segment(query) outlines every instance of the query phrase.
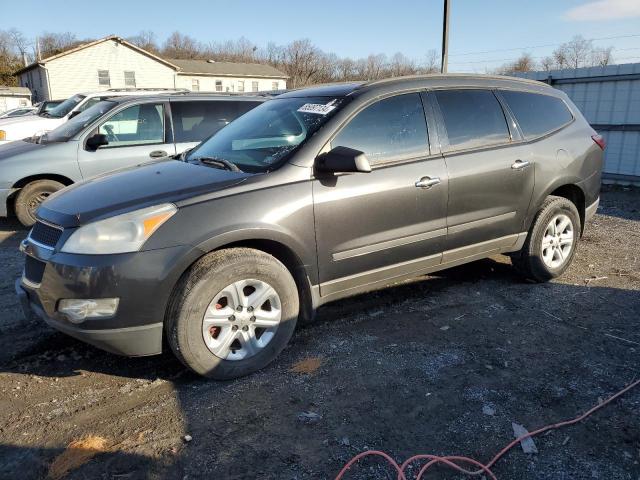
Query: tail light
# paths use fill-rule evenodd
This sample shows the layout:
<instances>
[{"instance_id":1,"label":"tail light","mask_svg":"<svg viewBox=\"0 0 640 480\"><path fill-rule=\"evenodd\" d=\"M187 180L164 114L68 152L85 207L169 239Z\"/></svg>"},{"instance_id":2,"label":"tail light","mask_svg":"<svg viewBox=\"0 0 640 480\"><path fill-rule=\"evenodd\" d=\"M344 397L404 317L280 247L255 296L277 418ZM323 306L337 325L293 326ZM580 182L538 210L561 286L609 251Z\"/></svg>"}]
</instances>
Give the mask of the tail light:
<instances>
[{"instance_id":1,"label":"tail light","mask_svg":"<svg viewBox=\"0 0 640 480\"><path fill-rule=\"evenodd\" d=\"M596 144L603 150L605 149L606 145L606 140L601 135L595 134L596 135L592 135L591 137Z\"/></svg>"}]
</instances>

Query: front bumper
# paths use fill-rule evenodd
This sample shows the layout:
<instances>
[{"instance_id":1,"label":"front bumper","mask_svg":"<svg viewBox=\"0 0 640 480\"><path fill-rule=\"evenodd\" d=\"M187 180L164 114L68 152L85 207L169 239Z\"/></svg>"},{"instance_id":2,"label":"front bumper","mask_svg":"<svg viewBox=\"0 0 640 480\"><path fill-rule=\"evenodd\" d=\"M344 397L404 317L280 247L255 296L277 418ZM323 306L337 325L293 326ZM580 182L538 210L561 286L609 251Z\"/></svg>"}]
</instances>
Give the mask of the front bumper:
<instances>
[{"instance_id":1,"label":"front bumper","mask_svg":"<svg viewBox=\"0 0 640 480\"><path fill-rule=\"evenodd\" d=\"M144 356L162 353L162 340L163 322L135 327L96 330L92 329L83 329L64 321L56 320L48 316L38 303L31 300L28 288L22 284L22 279L17 279L15 285L16 292L20 300L25 316L29 317L34 314L43 320L52 327L70 336L109 352L125 356Z\"/></svg>"},{"instance_id":2,"label":"front bumper","mask_svg":"<svg viewBox=\"0 0 640 480\"><path fill-rule=\"evenodd\" d=\"M62 253L51 249L45 249L27 239L20 246L24 253L46 264L39 284L28 280L24 275L16 281L15 288L26 316L34 314L59 331L113 353L129 356L144 356L162 353L163 323L168 300L180 275L198 255L191 246L183 246L131 253L111 255L79 255ZM110 318L88 319L78 325L70 322L66 316L57 310L59 300L66 298L116 298L120 299L116 314Z\"/></svg>"}]
</instances>

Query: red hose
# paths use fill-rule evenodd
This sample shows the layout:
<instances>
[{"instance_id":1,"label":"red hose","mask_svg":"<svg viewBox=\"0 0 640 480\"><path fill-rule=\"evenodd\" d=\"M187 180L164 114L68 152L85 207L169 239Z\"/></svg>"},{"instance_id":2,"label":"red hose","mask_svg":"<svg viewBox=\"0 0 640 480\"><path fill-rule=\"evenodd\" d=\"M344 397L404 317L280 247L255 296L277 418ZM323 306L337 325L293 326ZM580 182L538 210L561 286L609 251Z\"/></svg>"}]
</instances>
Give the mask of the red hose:
<instances>
[{"instance_id":1,"label":"red hose","mask_svg":"<svg viewBox=\"0 0 640 480\"><path fill-rule=\"evenodd\" d=\"M420 460L430 460L420 469L415 480L421 480L424 474L434 465L443 464L461 473L471 476L486 474L493 480L497 480L496 475L491 471L491 467L512 448L523 440L540 434L549 430L560 428L578 423L640 384L640 379L633 382L617 393L575 418L546 426L521 436L511 442L501 450L486 465L472 458L461 456L440 456L424 454L415 455L407 459L400 465L391 457L383 451L369 450L358 454L345 464L336 477L336 480L341 480L346 472L357 462L362 458L369 456L381 456L398 472L398 480L407 480L405 473L406 468L411 464ZM476 470L468 470L460 464L469 464L479 468Z\"/></svg>"}]
</instances>

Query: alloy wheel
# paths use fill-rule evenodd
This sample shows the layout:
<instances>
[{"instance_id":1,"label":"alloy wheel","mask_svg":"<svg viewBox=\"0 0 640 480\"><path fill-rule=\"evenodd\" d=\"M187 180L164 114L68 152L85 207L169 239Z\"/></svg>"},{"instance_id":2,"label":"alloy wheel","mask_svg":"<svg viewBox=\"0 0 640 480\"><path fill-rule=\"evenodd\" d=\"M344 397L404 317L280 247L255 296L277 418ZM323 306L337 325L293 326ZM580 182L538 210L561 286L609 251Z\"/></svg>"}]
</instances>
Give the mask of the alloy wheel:
<instances>
[{"instance_id":1,"label":"alloy wheel","mask_svg":"<svg viewBox=\"0 0 640 480\"><path fill-rule=\"evenodd\" d=\"M571 219L565 214L558 214L553 217L547 226L543 235L541 248L543 261L549 267L555 269L563 265L569 257L574 243L574 228Z\"/></svg>"}]
</instances>

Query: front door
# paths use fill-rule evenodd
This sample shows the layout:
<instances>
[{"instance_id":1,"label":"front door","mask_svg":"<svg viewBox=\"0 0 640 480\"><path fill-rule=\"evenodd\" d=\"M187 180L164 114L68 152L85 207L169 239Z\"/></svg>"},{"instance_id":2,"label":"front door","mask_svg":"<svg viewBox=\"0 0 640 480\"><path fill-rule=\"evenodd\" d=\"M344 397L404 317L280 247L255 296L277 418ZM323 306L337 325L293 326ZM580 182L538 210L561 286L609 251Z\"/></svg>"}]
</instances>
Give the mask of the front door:
<instances>
[{"instance_id":1,"label":"front door","mask_svg":"<svg viewBox=\"0 0 640 480\"><path fill-rule=\"evenodd\" d=\"M419 93L409 93L380 100L363 109L331 140L329 148L344 146L365 152L372 167L371 173L359 173L316 178L313 183L317 246L321 295L326 296L367 284L388 279L440 263L446 232L447 174L443 159L437 155L430 155L426 122L422 102Z\"/></svg>"},{"instance_id":2,"label":"front door","mask_svg":"<svg viewBox=\"0 0 640 480\"><path fill-rule=\"evenodd\" d=\"M447 251L468 247L459 252L461 256L502 248L516 242L514 236L523 231L525 218L533 190L534 177L533 160L528 146L512 142L518 133L513 125L509 128L509 123L500 103L490 89L434 91L446 132L443 149L449 175L449 187ZM451 256L445 254L444 261L452 260Z\"/></svg>"},{"instance_id":3,"label":"front door","mask_svg":"<svg viewBox=\"0 0 640 480\"><path fill-rule=\"evenodd\" d=\"M82 141L79 147L78 157L80 169L84 178L89 177L124 167L132 166L165 156L175 154L175 147L168 134L165 118L165 106L163 102L151 102L129 106L115 113L101 124L89 136L96 133L107 135L108 145L103 146L94 151L87 149Z\"/></svg>"}]
</instances>

